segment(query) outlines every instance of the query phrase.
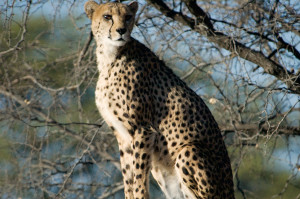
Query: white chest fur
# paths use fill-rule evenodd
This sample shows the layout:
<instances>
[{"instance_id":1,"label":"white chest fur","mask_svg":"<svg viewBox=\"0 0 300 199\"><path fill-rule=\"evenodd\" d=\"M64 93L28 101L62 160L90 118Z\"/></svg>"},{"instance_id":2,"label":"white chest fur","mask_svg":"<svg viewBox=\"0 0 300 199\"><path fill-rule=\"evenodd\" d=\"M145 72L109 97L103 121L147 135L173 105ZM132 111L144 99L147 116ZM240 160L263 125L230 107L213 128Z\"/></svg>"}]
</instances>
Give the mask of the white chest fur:
<instances>
[{"instance_id":1,"label":"white chest fur","mask_svg":"<svg viewBox=\"0 0 300 199\"><path fill-rule=\"evenodd\" d=\"M111 126L115 129L115 133L118 140L124 142L131 142L132 138L124 125L113 112L118 107L113 107L111 100L109 97L112 92L114 92L114 89L110 87L111 85L110 79L109 76L111 64L115 61L115 56L109 56L109 59L107 59L107 55L97 53L98 66L99 74L99 78L97 83L95 95L96 97L96 103L97 107L103 118L109 126Z\"/></svg>"}]
</instances>

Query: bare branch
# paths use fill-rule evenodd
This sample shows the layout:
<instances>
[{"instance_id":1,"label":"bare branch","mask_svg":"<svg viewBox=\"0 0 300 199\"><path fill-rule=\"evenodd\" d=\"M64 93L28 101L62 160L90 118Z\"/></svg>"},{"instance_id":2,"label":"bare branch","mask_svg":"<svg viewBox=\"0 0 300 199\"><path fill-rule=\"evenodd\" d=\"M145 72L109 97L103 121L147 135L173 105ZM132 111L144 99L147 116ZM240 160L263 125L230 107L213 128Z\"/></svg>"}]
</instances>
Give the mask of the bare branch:
<instances>
[{"instance_id":1,"label":"bare branch","mask_svg":"<svg viewBox=\"0 0 300 199\"><path fill-rule=\"evenodd\" d=\"M180 13L178 18L178 13L172 10L161 0L146 0L151 4L159 10L162 14L188 26L197 32L207 37L210 41L227 50L251 62L256 64L264 69L265 72L276 77L287 85L288 89L292 90L300 95L300 79L299 74L294 74L286 69L281 65L272 60L267 57L261 52L252 49L248 47L228 36L220 32L216 32L213 26L209 17L197 4L195 0L183 0L191 13L195 16L197 20L196 22L192 19L181 14ZM195 23L197 25L190 25ZM189 21L189 23L186 22Z\"/></svg>"},{"instance_id":2,"label":"bare branch","mask_svg":"<svg viewBox=\"0 0 300 199\"><path fill-rule=\"evenodd\" d=\"M6 54L10 53L16 50L20 50L20 45L24 42L26 33L27 33L27 25L30 9L32 3L31 0L29 0L27 1L26 12L24 14L23 20L23 24L22 26L23 30L19 41L17 42L15 46L10 48L7 50L0 52L0 57L1 57Z\"/></svg>"}]
</instances>

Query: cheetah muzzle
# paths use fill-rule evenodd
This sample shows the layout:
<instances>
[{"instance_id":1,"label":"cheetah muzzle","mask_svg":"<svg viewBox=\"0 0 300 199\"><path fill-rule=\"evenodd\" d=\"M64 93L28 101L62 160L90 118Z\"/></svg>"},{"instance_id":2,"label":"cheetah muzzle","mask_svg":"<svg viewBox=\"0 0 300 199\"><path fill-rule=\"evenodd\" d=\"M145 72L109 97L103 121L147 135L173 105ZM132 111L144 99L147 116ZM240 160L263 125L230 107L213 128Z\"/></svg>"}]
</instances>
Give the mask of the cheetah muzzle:
<instances>
[{"instance_id":1,"label":"cheetah muzzle","mask_svg":"<svg viewBox=\"0 0 300 199\"><path fill-rule=\"evenodd\" d=\"M138 9L138 2L133 2L128 5L117 3L98 4L93 1L88 1L85 5L86 14L91 20L91 27L97 46L96 51L99 73L99 77L96 88L96 105L104 119L114 132L118 142L120 152L121 166L123 176L125 197L129 199L149 199L148 178L150 171L167 198L177 199L186 198L192 199L199 198L230 199L234 198L232 175L230 162L224 142L217 124L208 108L200 97L182 81L148 48L130 36L134 25L135 15Z\"/></svg>"}]
</instances>

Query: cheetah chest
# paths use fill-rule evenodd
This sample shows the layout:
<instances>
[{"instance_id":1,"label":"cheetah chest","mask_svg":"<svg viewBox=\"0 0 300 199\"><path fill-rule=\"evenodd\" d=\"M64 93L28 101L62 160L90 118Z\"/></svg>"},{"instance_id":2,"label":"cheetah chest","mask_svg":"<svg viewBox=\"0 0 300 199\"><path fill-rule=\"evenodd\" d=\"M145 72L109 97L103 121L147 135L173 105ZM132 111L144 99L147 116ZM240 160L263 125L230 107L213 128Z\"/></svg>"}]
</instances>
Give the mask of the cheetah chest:
<instances>
[{"instance_id":1,"label":"cheetah chest","mask_svg":"<svg viewBox=\"0 0 300 199\"><path fill-rule=\"evenodd\" d=\"M112 71L106 70L102 70L100 73L96 88L95 97L96 95L96 105L103 118L107 124L115 129L115 133L118 140L121 141L131 142L132 138L127 129L124 125L118 118L118 114L119 114L121 114L122 110L121 108L114 105L115 104L114 102L118 101L119 97L114 95L116 87L112 85L114 85L114 80L111 76L110 78L110 72ZM117 115L116 112L118 113Z\"/></svg>"}]
</instances>

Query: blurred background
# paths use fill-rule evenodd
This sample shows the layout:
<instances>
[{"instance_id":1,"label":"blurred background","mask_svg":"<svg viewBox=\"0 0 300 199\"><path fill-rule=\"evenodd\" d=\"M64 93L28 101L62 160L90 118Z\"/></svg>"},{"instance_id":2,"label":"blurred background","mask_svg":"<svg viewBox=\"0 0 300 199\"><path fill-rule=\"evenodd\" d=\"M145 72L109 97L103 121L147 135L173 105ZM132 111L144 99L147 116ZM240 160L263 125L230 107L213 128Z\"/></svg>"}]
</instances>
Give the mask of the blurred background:
<instances>
[{"instance_id":1,"label":"blurred background","mask_svg":"<svg viewBox=\"0 0 300 199\"><path fill-rule=\"evenodd\" d=\"M300 5L298 0L206 0L200 1L190 0L140 0L134 31L131 35L154 51L184 81L206 102L220 126L230 155L234 178L236 198L282 198L287 199L300 198L300 77ZM0 199L16 198L20 199L41 198L78 198L103 199L124 198L122 178L120 170L118 148L115 137L103 121L95 105L94 92L98 74L94 52L95 43L90 32L90 21L84 14L84 0L1 0L0 5ZM150 179L151 198L164 198L155 181Z\"/></svg>"}]
</instances>

